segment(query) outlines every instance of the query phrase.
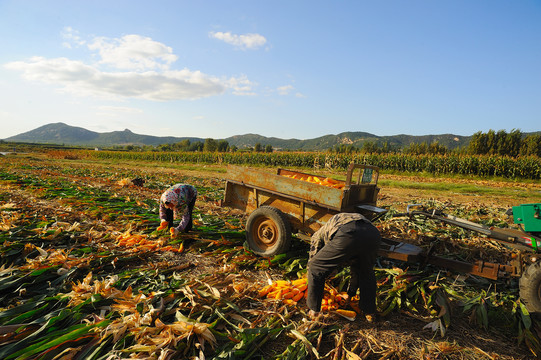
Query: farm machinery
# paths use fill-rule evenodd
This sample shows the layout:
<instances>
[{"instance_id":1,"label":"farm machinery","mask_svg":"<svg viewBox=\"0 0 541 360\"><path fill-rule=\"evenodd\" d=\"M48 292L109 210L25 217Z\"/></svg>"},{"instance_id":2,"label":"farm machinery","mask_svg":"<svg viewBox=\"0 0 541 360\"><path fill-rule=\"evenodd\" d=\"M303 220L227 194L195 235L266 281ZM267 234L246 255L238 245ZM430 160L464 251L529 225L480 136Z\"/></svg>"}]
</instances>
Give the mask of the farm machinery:
<instances>
[{"instance_id":1,"label":"farm machinery","mask_svg":"<svg viewBox=\"0 0 541 360\"><path fill-rule=\"evenodd\" d=\"M527 308L532 313L541 314L541 263L539 256L541 248L541 204L524 204L510 208L506 214L513 216L513 222L521 228L519 229L489 227L447 214L440 210L434 209L427 209L421 205L408 205L406 213L394 214L394 216L406 216L410 218L421 217L433 219L444 223L482 234L508 248L516 250L515 255L507 264L490 263L481 261L471 264L448 259L432 255L430 251L420 256L420 260L436 265L494 280L506 277L512 277L519 278L520 296Z\"/></svg>"},{"instance_id":2,"label":"farm machinery","mask_svg":"<svg viewBox=\"0 0 541 360\"><path fill-rule=\"evenodd\" d=\"M233 166L228 167L223 205L241 210L248 214L246 225L246 245L256 254L267 257L287 252L290 247L292 232L306 240L335 214L342 212L358 212L373 221L387 214L388 210L377 206L378 182L379 171L377 167L351 163L347 170L345 181L333 179L317 175L279 168L275 174L256 169ZM384 238L378 252L381 257L408 263L429 264L442 268L495 280L503 278L518 278L521 298L530 312L541 316L541 217L541 204L525 204L513 207L508 212L520 229L502 228L492 228L450 215L445 214L442 210L430 209L418 204L408 206L405 213L394 213L392 217L406 217L410 222L423 217L481 234L513 250L514 257L504 263L493 263L479 260L472 263L436 255L431 247L427 250L407 242Z\"/></svg>"}]
</instances>

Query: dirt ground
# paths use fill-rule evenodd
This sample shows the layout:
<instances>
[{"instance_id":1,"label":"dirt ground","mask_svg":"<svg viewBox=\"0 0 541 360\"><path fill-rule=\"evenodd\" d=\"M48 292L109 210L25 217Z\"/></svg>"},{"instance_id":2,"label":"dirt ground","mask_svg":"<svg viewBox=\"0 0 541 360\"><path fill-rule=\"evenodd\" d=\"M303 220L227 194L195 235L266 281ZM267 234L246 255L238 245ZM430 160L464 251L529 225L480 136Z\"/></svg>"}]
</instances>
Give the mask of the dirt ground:
<instances>
[{"instance_id":1,"label":"dirt ground","mask_svg":"<svg viewBox=\"0 0 541 360\"><path fill-rule=\"evenodd\" d=\"M338 334L343 336L342 343L352 354L342 351L339 358L346 359L510 359L526 359L533 358L525 345L517 345L517 338L510 338L509 333L493 328L482 330L470 324L467 318L460 316L456 318L446 335L442 337L425 328L427 320L407 312L396 312L373 324L369 324L360 320L349 322L330 317L322 317L321 322L339 323L344 330ZM381 188L378 199L380 206L391 206L405 210L406 205L426 199L463 204L484 204L504 208L528 202L523 198L519 198L506 194L493 194L489 195L398 187ZM150 175L157 174L173 179L178 175L199 177L205 179L210 186L223 186L225 175L223 166L205 166L201 167L189 166L185 168L145 166L140 163L139 168L144 168L144 172ZM537 192L541 192L541 184L523 183L493 182L479 180L434 178L381 174L380 179L396 183L405 182L427 183L446 182L485 186L505 189L514 188ZM186 261L198 263L198 271L202 273L218 273L224 270L221 262L186 253ZM121 188L115 187L114 191L143 199L157 198L162 190L156 189L127 187ZM112 187L110 179L82 177L74 175L73 180L82 184L100 187ZM103 168L125 170L135 165L131 163L117 164L84 163L75 161L72 166ZM212 211L217 213L231 211L222 208L214 201L202 201L197 204L201 211ZM320 344L321 354L328 354L340 343L340 339L327 338ZM248 281L263 281L263 275L255 270L244 272L241 276ZM286 345L291 340L266 345L269 354ZM23 202L31 202L30 194L17 193L14 189L13 196ZM52 200L43 207L62 207ZM36 201L35 206L41 205Z\"/></svg>"}]
</instances>

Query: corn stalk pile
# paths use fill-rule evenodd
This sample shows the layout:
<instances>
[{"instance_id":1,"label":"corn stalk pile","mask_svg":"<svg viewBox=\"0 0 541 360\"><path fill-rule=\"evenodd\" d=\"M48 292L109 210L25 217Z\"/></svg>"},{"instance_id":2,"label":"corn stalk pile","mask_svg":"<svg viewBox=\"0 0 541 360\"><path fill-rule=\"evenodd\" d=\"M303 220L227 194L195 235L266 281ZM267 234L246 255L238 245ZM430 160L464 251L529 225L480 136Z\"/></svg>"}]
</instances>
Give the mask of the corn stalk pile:
<instances>
[{"instance_id":1,"label":"corn stalk pile","mask_svg":"<svg viewBox=\"0 0 541 360\"><path fill-rule=\"evenodd\" d=\"M343 269L328 278L323 314L315 320L308 318L305 300L308 245L300 240L294 241L290 252L270 258L257 257L243 246L245 215L217 205L223 194L223 182L215 178L190 176L147 168L133 168L92 163L14 157L0 162L0 359L272 359L326 358L331 359L521 359L541 353L537 331L540 327L525 309L512 282L495 283L429 268L423 268L380 259L377 265L379 321L373 324L363 321L354 302L347 304L342 298L349 279L349 269ZM406 239L421 246L437 246L440 253L467 259L495 260L506 256L497 243L486 246L486 241L435 223L405 223L389 217L376 223L385 236ZM179 181L197 186L199 196L194 213L194 231L172 239L167 230L156 230L159 224L157 199L166 187ZM457 206L446 210L475 221L506 221L494 214L500 210L469 206ZM125 179L144 177L144 187L135 186Z\"/></svg>"}]
</instances>

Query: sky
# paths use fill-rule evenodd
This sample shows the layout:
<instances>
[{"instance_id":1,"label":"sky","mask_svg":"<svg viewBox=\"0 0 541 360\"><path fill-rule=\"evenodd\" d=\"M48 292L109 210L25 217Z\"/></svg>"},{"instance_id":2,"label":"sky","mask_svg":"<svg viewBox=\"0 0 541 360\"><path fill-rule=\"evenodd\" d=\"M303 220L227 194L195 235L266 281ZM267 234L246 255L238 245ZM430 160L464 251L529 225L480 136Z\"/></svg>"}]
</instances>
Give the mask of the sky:
<instances>
[{"instance_id":1,"label":"sky","mask_svg":"<svg viewBox=\"0 0 541 360\"><path fill-rule=\"evenodd\" d=\"M129 0L0 0L0 140L52 123L61 122L99 132L130 130L135 133L148 135L223 139L235 135L254 134L285 139L307 139L350 131L368 132L379 136L452 134L468 136L480 131L517 129L523 132L541 131L541 0L334 0L191 0L151 1Z\"/></svg>"}]
</instances>

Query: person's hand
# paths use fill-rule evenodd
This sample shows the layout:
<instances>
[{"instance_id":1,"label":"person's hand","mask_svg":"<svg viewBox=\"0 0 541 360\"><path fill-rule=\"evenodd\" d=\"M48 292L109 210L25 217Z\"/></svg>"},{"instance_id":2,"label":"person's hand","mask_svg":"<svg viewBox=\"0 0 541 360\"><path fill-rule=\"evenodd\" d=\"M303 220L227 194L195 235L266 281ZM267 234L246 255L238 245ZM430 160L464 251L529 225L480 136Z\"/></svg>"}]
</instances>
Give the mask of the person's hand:
<instances>
[{"instance_id":1,"label":"person's hand","mask_svg":"<svg viewBox=\"0 0 541 360\"><path fill-rule=\"evenodd\" d=\"M155 230L160 231L166 229L168 225L168 222L166 220L162 220L160 226Z\"/></svg>"},{"instance_id":2,"label":"person's hand","mask_svg":"<svg viewBox=\"0 0 541 360\"><path fill-rule=\"evenodd\" d=\"M172 239L176 238L178 236L179 232L176 228L172 227L170 229L170 235Z\"/></svg>"}]
</instances>

